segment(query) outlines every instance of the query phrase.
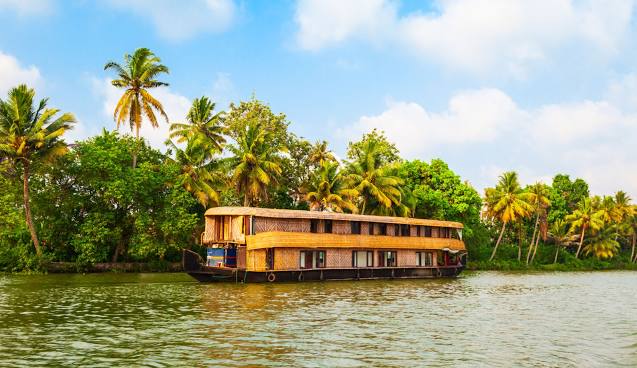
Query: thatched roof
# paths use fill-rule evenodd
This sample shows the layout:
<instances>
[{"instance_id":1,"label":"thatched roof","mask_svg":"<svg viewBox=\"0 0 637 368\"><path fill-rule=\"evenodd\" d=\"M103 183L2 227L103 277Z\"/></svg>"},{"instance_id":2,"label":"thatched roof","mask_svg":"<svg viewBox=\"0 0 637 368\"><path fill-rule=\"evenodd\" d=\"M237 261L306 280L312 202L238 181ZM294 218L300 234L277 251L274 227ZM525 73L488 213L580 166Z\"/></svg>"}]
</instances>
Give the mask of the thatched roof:
<instances>
[{"instance_id":1,"label":"thatched roof","mask_svg":"<svg viewBox=\"0 0 637 368\"><path fill-rule=\"evenodd\" d=\"M278 209L274 209L247 207L215 207L207 210L205 214L207 216L225 215L236 216L253 216L271 218L310 219L323 219L339 221L356 221L395 224L403 224L458 228L463 228L463 224L458 222L423 219L398 217L365 215L349 214L330 212Z\"/></svg>"}]
</instances>

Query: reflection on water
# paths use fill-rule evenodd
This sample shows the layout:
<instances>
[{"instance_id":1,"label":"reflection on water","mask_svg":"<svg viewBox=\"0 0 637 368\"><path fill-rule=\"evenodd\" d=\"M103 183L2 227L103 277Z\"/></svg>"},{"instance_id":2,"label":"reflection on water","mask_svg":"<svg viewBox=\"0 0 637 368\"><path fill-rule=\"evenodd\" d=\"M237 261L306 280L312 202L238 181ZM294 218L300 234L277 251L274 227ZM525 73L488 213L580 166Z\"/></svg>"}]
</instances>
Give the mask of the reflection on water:
<instances>
[{"instance_id":1,"label":"reflection on water","mask_svg":"<svg viewBox=\"0 0 637 368\"><path fill-rule=\"evenodd\" d=\"M0 366L66 365L89 366L335 366L343 367L376 366L620 366L637 367L637 273L625 272L519 274L489 273L466 274L455 280L412 280L278 284L198 284L181 274L0 276Z\"/></svg>"}]
</instances>

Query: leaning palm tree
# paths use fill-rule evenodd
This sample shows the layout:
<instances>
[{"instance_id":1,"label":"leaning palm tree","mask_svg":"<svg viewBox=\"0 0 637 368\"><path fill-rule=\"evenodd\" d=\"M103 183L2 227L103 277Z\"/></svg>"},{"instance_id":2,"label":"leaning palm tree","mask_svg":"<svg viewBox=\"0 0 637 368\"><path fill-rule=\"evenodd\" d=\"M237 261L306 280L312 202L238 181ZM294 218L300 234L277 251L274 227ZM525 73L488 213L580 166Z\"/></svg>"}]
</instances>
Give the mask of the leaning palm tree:
<instances>
[{"instance_id":1,"label":"leaning palm tree","mask_svg":"<svg viewBox=\"0 0 637 368\"><path fill-rule=\"evenodd\" d=\"M592 236L588 239L587 243L583 249L586 254L592 254L599 259L606 259L611 258L620 250L620 246L617 240L617 226L613 224L605 224L594 232Z\"/></svg>"},{"instance_id":2,"label":"leaning palm tree","mask_svg":"<svg viewBox=\"0 0 637 368\"><path fill-rule=\"evenodd\" d=\"M551 226L548 233L550 237L553 241L555 245L556 249L555 256L553 264L557 262L560 247L570 244L573 240L573 236L570 232L567 224L564 220L558 219Z\"/></svg>"},{"instance_id":3,"label":"leaning palm tree","mask_svg":"<svg viewBox=\"0 0 637 368\"><path fill-rule=\"evenodd\" d=\"M517 172L506 172L500 176L499 181L495 188L487 188L485 191L486 215L491 218L500 221L502 225L499 236L491 255L490 261L494 259L499 245L501 241L507 225L510 222L514 223L528 216L532 213L533 208L528 202L529 198L528 193L524 192L520 186L518 179Z\"/></svg>"},{"instance_id":4,"label":"leaning palm tree","mask_svg":"<svg viewBox=\"0 0 637 368\"><path fill-rule=\"evenodd\" d=\"M168 118L161 103L149 93L149 89L169 85L156 79L160 74L166 73L170 71L153 52L146 48L138 48L132 55L124 54L124 65L112 61L105 64L104 70L114 70L119 78L112 81L112 85L125 90L114 109L114 118L118 129L123 123L128 123L138 139L143 117L148 119L153 127L158 127L158 120L154 111L159 112L168 123ZM137 155L137 148L133 152L133 167L136 167Z\"/></svg>"},{"instance_id":5,"label":"leaning palm tree","mask_svg":"<svg viewBox=\"0 0 637 368\"><path fill-rule=\"evenodd\" d=\"M267 189L272 183L276 183L282 171L279 161L280 161L279 150L273 147L270 143L269 131L262 129L261 124L254 122L250 122L246 129L241 131L236 139L236 143L229 146L229 150L234 155L228 159L231 170L232 180L238 193L243 195L244 199L243 202L244 206L248 206L255 205L259 200L267 198Z\"/></svg>"},{"instance_id":6,"label":"leaning palm tree","mask_svg":"<svg viewBox=\"0 0 637 368\"><path fill-rule=\"evenodd\" d=\"M576 232L579 228L580 234L580 238L576 254L576 258L578 258L582 248L585 238L586 231L589 229L596 230L600 228L604 225L604 221L600 212L594 209L592 199L586 198L578 204L578 208L572 213L566 216L565 220L570 223L571 232Z\"/></svg>"},{"instance_id":7,"label":"leaning palm tree","mask_svg":"<svg viewBox=\"0 0 637 368\"><path fill-rule=\"evenodd\" d=\"M636 243L637 243L637 206L633 206L630 215L626 217L625 222L628 228L628 232L627 232L631 239L631 255L630 259L632 263L637 263Z\"/></svg>"},{"instance_id":8,"label":"leaning palm tree","mask_svg":"<svg viewBox=\"0 0 637 368\"><path fill-rule=\"evenodd\" d=\"M61 137L76 121L72 114L66 113L56 116L60 110L46 107L48 99L44 99L34 104L35 91L25 85L19 85L9 91L8 97L5 101L0 100L0 161L6 161L16 169L20 166L22 170L23 192L23 199L26 221L37 255L41 256L42 252L37 234L32 218L29 193L29 180L32 166L42 162L48 162L63 154L67 151L67 146Z\"/></svg>"},{"instance_id":9,"label":"leaning palm tree","mask_svg":"<svg viewBox=\"0 0 637 368\"><path fill-rule=\"evenodd\" d=\"M338 168L338 163L323 161L321 166L314 175L311 181L306 195L306 199L310 204L311 210L324 211L343 212L346 210L354 213L357 212L357 207L352 201L358 194L356 190L347 188L343 174Z\"/></svg>"},{"instance_id":10,"label":"leaning palm tree","mask_svg":"<svg viewBox=\"0 0 637 368\"><path fill-rule=\"evenodd\" d=\"M226 141L223 135L225 130L222 124L223 120L223 112L214 113L215 103L206 97L202 97L194 99L186 118L187 123L173 123L170 127L170 138L175 140L179 143L187 142L192 145L216 152L221 152Z\"/></svg>"},{"instance_id":11,"label":"leaning palm tree","mask_svg":"<svg viewBox=\"0 0 637 368\"><path fill-rule=\"evenodd\" d=\"M550 202L548 198L549 194L549 188L542 183L539 182L529 187L528 192L528 202L533 208L535 215L535 223L531 242L527 253L526 264L528 265L531 260L531 254L535 256L540 237L540 233L545 234L544 232L538 232L538 227L541 216L545 222L547 208L550 206ZM546 230L546 225L541 228Z\"/></svg>"},{"instance_id":12,"label":"leaning palm tree","mask_svg":"<svg viewBox=\"0 0 637 368\"><path fill-rule=\"evenodd\" d=\"M380 154L382 148L377 141L370 140L363 143L360 154L357 160L349 164L347 170L347 179L350 188L356 190L359 194L359 212L362 214L368 214L374 211L382 212L391 210L392 207L400 207L402 200L402 194L401 187L403 184L403 180L397 176L392 175L390 167L385 166L381 166ZM368 206L371 202L375 206Z\"/></svg>"},{"instance_id":13,"label":"leaning palm tree","mask_svg":"<svg viewBox=\"0 0 637 368\"><path fill-rule=\"evenodd\" d=\"M334 155L328 148L328 142L324 140L322 141L316 141L312 147L309 156L309 161L314 164L318 166L322 166L324 162L336 162L336 159Z\"/></svg>"}]
</instances>

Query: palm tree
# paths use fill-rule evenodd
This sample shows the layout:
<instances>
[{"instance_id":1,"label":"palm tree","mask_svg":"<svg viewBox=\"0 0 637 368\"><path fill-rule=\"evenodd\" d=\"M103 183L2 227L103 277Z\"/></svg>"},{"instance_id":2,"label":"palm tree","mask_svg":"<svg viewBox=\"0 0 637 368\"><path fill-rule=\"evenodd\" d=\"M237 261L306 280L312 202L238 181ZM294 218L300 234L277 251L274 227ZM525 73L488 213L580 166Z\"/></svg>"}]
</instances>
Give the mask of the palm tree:
<instances>
[{"instance_id":1,"label":"palm tree","mask_svg":"<svg viewBox=\"0 0 637 368\"><path fill-rule=\"evenodd\" d=\"M507 225L510 222L516 222L523 218L528 217L533 210L532 205L528 203L529 199L528 193L524 192L520 186L518 179L517 172L506 172L499 177L499 181L495 188L487 188L485 191L486 215L491 218L496 219L502 223L500 233L490 258L490 261L494 259L499 245L501 241Z\"/></svg>"},{"instance_id":2,"label":"palm tree","mask_svg":"<svg viewBox=\"0 0 637 368\"><path fill-rule=\"evenodd\" d=\"M631 199L629 195L622 191L617 191L614 197L614 212L613 217L617 222L621 222L634 213L635 207L631 205Z\"/></svg>"},{"instance_id":3,"label":"palm tree","mask_svg":"<svg viewBox=\"0 0 637 368\"><path fill-rule=\"evenodd\" d=\"M316 141L312 147L310 152L309 157L310 162L320 167L322 166L324 162L336 162L336 159L332 152L328 148L328 142L324 140L322 141Z\"/></svg>"},{"instance_id":4,"label":"palm tree","mask_svg":"<svg viewBox=\"0 0 637 368\"><path fill-rule=\"evenodd\" d=\"M359 212L362 214L368 214L373 211L389 211L394 207L401 207L402 194L401 187L403 183L402 179L391 174L391 168L386 166L381 166L380 156L382 148L377 141L370 140L363 143L360 154L357 160L349 164L347 169L348 173L346 177L349 184L349 188L356 190L359 194ZM373 202L374 206L368 206ZM369 207L373 207L371 211Z\"/></svg>"},{"instance_id":5,"label":"palm tree","mask_svg":"<svg viewBox=\"0 0 637 368\"><path fill-rule=\"evenodd\" d=\"M594 196L591 200L592 206L598 215L598 216L603 222L608 223L617 222L619 213L616 211L615 205L614 198L610 196L604 196L603 198L598 196Z\"/></svg>"},{"instance_id":6,"label":"palm tree","mask_svg":"<svg viewBox=\"0 0 637 368\"><path fill-rule=\"evenodd\" d=\"M548 233L551 238L555 244L556 248L554 263L557 262L560 246L567 245L572 241L573 237L569 231L568 224L564 220L558 219L551 226Z\"/></svg>"},{"instance_id":7,"label":"palm tree","mask_svg":"<svg viewBox=\"0 0 637 368\"><path fill-rule=\"evenodd\" d=\"M594 209L592 199L586 198L578 204L578 208L573 213L566 216L565 220L570 223L570 228L574 233L578 228L580 232L580 238L578 247L576 253L576 258L578 258L585 238L585 234L588 229L596 230L602 227L604 224L601 213Z\"/></svg>"},{"instance_id":8,"label":"palm tree","mask_svg":"<svg viewBox=\"0 0 637 368\"><path fill-rule=\"evenodd\" d=\"M228 146L233 156L229 160L232 173L232 179L239 194L242 194L244 198L243 205L248 206L256 204L260 199L267 198L267 189L270 184L276 181L282 170L279 164L280 157L278 157L279 150L273 147L269 142L269 131L262 129L261 124L257 122L250 122L245 130L241 131L236 139L236 144Z\"/></svg>"},{"instance_id":9,"label":"palm tree","mask_svg":"<svg viewBox=\"0 0 637 368\"><path fill-rule=\"evenodd\" d=\"M169 72L168 68L162 64L160 59L147 48L138 48L132 55L124 54L124 65L111 61L105 64L104 70L112 69L117 73L118 79L112 80L112 85L118 88L125 89L114 110L114 118L118 128L127 121L132 131L135 130L135 135L138 139L143 117L147 117L153 127L159 127L155 111L159 112L168 123L168 118L161 103L149 93L149 89L169 85L156 79L158 75ZM136 167L137 155L136 148L133 153L133 167Z\"/></svg>"},{"instance_id":10,"label":"palm tree","mask_svg":"<svg viewBox=\"0 0 637 368\"><path fill-rule=\"evenodd\" d=\"M37 234L32 218L29 193L29 180L32 166L39 163L50 161L63 154L67 151L67 146L61 137L76 121L72 114L66 113L56 116L60 110L46 107L48 99L41 99L38 104L34 104L35 91L25 85L20 85L9 90L8 97L5 101L0 100L0 161L5 160L15 168L22 167L23 197L26 221L37 255L41 256L42 252Z\"/></svg>"},{"instance_id":11,"label":"palm tree","mask_svg":"<svg viewBox=\"0 0 637 368\"><path fill-rule=\"evenodd\" d=\"M214 188L215 184L219 185L222 180L213 173L219 172L218 168L215 167L217 163L209 152L205 147L193 144L189 144L185 150L176 146L172 141L168 140L166 143L175 153L175 162L180 166L180 174L176 177L176 182L183 186L185 190L191 193L204 208L220 205L220 198L218 193Z\"/></svg>"},{"instance_id":12,"label":"palm tree","mask_svg":"<svg viewBox=\"0 0 637 368\"><path fill-rule=\"evenodd\" d=\"M612 258L619 250L620 246L617 240L617 226L613 224L605 224L594 232L592 237L588 240L584 250L587 255L591 254L600 259Z\"/></svg>"},{"instance_id":13,"label":"palm tree","mask_svg":"<svg viewBox=\"0 0 637 368\"><path fill-rule=\"evenodd\" d=\"M550 193L548 187L542 183L539 182L529 187L528 192L528 202L533 208L536 216L532 239L527 253L526 264L528 265L531 260L532 262L531 254L535 256L539 242L540 234L538 231L538 225L540 221L540 217L546 218L546 211L550 204L548 197ZM543 230L547 229L544 225Z\"/></svg>"},{"instance_id":14,"label":"palm tree","mask_svg":"<svg viewBox=\"0 0 637 368\"><path fill-rule=\"evenodd\" d=\"M192 145L201 146L205 149L217 152L221 152L226 141L224 137L225 129L222 124L224 112L214 113L215 104L205 96L194 100L186 118L187 123L173 123L170 127L170 138L175 139L179 143L187 142Z\"/></svg>"},{"instance_id":15,"label":"palm tree","mask_svg":"<svg viewBox=\"0 0 637 368\"><path fill-rule=\"evenodd\" d=\"M628 234L631 238L631 255L630 259L632 263L637 263L636 245L637 241L637 206L633 206L631 213L626 219L626 223L629 229Z\"/></svg>"},{"instance_id":16,"label":"palm tree","mask_svg":"<svg viewBox=\"0 0 637 368\"><path fill-rule=\"evenodd\" d=\"M336 212L343 212L347 210L354 213L357 212L357 207L352 201L358 194L356 190L347 188L342 171L338 170L338 163L322 161L322 165L317 171L311 181L308 193L306 195L306 199L310 204L311 209L321 211L329 210Z\"/></svg>"}]
</instances>

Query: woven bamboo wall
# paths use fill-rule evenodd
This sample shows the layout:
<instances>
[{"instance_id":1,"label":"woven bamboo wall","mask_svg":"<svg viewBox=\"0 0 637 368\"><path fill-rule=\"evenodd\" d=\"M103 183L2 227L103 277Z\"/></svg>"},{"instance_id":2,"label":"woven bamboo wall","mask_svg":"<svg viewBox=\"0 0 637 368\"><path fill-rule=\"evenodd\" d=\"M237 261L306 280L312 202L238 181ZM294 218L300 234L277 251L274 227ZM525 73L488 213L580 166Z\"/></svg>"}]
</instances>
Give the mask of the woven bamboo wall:
<instances>
[{"instance_id":1,"label":"woven bamboo wall","mask_svg":"<svg viewBox=\"0 0 637 368\"><path fill-rule=\"evenodd\" d=\"M351 224L350 222L342 221L333 221L332 228L332 232L335 234L351 234Z\"/></svg>"},{"instance_id":2,"label":"woven bamboo wall","mask_svg":"<svg viewBox=\"0 0 637 368\"><path fill-rule=\"evenodd\" d=\"M247 250L246 255L246 269L252 271L266 271L266 263L265 261L266 257L266 253L265 249L259 249L255 250Z\"/></svg>"},{"instance_id":3,"label":"woven bamboo wall","mask_svg":"<svg viewBox=\"0 0 637 368\"><path fill-rule=\"evenodd\" d=\"M397 253L397 266L405 267L412 266L416 266L417 264L416 255L416 251L414 250L398 250Z\"/></svg>"},{"instance_id":4,"label":"woven bamboo wall","mask_svg":"<svg viewBox=\"0 0 637 368\"><path fill-rule=\"evenodd\" d=\"M205 227L203 239L204 244L208 244L214 240L215 223L214 219L215 218L211 216L207 216L206 218L205 216Z\"/></svg>"},{"instance_id":5,"label":"woven bamboo wall","mask_svg":"<svg viewBox=\"0 0 637 368\"><path fill-rule=\"evenodd\" d=\"M287 219L273 218L257 217L255 221L256 223L256 233L259 233L275 231L300 232L310 232L310 219Z\"/></svg>"},{"instance_id":6,"label":"woven bamboo wall","mask_svg":"<svg viewBox=\"0 0 637 368\"><path fill-rule=\"evenodd\" d=\"M283 270L298 269L300 261L300 249L290 248L279 248L275 249L274 258L274 265L276 270Z\"/></svg>"}]
</instances>

